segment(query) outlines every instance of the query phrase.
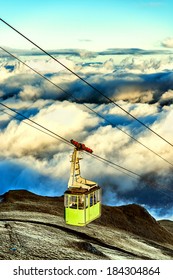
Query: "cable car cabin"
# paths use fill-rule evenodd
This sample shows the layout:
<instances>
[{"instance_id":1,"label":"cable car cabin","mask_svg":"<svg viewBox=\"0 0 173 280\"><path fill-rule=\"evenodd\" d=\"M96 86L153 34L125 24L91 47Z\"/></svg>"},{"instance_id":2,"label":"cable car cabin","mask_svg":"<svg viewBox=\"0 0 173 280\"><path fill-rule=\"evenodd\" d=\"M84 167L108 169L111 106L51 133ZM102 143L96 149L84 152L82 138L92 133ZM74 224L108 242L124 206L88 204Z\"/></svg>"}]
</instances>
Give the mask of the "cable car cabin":
<instances>
[{"instance_id":1,"label":"cable car cabin","mask_svg":"<svg viewBox=\"0 0 173 280\"><path fill-rule=\"evenodd\" d=\"M73 140L70 141L75 147L72 155L71 164L70 176L68 184L68 188L64 194L64 216L66 224L78 226L84 226L96 219L100 217L101 213L101 190L99 186L94 182L84 178L80 177L80 166L79 161L81 158L79 155L79 151L83 150L92 153L93 151L89 148L88 148L83 144Z\"/></svg>"},{"instance_id":2,"label":"cable car cabin","mask_svg":"<svg viewBox=\"0 0 173 280\"><path fill-rule=\"evenodd\" d=\"M65 211L65 220L67 224L79 226L84 226L91 222L92 221L100 217L101 209L101 196L100 191L101 193L100 187L97 186L89 190L81 188L70 188L66 191L64 195Z\"/></svg>"}]
</instances>

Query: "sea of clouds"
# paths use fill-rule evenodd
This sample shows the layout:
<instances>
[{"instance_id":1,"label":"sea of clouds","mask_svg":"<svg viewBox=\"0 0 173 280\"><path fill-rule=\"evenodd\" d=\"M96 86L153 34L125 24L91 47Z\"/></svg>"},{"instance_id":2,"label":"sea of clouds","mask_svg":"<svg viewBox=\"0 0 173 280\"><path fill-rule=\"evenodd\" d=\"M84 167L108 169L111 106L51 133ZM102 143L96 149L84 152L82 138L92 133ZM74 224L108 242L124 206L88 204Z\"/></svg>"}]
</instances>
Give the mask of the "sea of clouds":
<instances>
[{"instance_id":1,"label":"sea of clouds","mask_svg":"<svg viewBox=\"0 0 173 280\"><path fill-rule=\"evenodd\" d=\"M127 203L137 203L143 205L157 218L172 218L173 208L173 170L172 166L126 135L131 135L165 159L173 164L173 148L141 125L108 100L99 94L50 58L40 54L34 50L30 52L16 50L12 52L30 66L67 92L66 94L13 58L2 52L0 60L0 101L10 107L67 139L74 139L85 144L94 150L94 153L128 169L140 175L137 179L119 171L99 161L84 153L81 163L82 176L97 182L103 188L103 203L110 205L119 205ZM173 56L169 53L155 53L132 49L128 52L124 50L111 49L104 52L93 53L82 50L51 51L56 58L126 110L139 119L173 144L173 75L172 68ZM0 169L1 173L0 186L0 195L11 189L25 189L42 195L59 196L66 190L70 171L70 156L73 151L72 147L22 122L22 118L1 105L0 110ZM96 111L99 115L93 113L89 108ZM125 134L120 130L124 130L127 134Z\"/></svg>"}]
</instances>

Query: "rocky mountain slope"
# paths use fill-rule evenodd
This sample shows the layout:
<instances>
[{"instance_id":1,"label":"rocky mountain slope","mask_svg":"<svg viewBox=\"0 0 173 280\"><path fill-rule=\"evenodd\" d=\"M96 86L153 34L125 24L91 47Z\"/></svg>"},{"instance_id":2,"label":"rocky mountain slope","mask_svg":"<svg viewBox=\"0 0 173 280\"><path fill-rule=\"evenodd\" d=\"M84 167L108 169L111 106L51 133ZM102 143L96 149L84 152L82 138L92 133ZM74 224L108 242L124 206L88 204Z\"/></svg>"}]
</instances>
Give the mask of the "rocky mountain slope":
<instances>
[{"instance_id":1,"label":"rocky mountain slope","mask_svg":"<svg viewBox=\"0 0 173 280\"><path fill-rule=\"evenodd\" d=\"M167 230L171 232L173 235L173 221L167 220L162 220L158 221L160 225L166 228L167 228Z\"/></svg>"},{"instance_id":2,"label":"rocky mountain slope","mask_svg":"<svg viewBox=\"0 0 173 280\"><path fill-rule=\"evenodd\" d=\"M173 221L161 221L157 222L143 207L135 204L117 207L102 206L102 217L84 227L76 227L66 225L63 218L64 213L63 202L63 197L45 197L39 196L24 190L18 191L10 191L2 196L0 200L0 259L91 259L168 259L173 259Z\"/></svg>"}]
</instances>

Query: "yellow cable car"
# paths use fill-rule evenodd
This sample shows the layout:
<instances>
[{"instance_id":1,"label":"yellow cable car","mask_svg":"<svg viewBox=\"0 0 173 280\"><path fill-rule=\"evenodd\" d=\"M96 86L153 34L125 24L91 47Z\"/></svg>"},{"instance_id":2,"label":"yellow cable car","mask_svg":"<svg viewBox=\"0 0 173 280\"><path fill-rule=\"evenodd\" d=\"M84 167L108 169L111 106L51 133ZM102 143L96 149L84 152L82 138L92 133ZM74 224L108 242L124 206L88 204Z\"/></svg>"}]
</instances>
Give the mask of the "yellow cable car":
<instances>
[{"instance_id":1,"label":"yellow cable car","mask_svg":"<svg viewBox=\"0 0 173 280\"><path fill-rule=\"evenodd\" d=\"M85 179L80 176L80 167L79 160L81 159L79 156L79 151L84 150L92 154L92 150L88 148L83 144L77 142L71 139L71 143L75 146L72 156L71 165L70 178L68 184L68 188L64 194L64 216L66 224L78 226L84 226L96 219L100 217L101 213L101 190L99 186L95 182Z\"/></svg>"}]
</instances>

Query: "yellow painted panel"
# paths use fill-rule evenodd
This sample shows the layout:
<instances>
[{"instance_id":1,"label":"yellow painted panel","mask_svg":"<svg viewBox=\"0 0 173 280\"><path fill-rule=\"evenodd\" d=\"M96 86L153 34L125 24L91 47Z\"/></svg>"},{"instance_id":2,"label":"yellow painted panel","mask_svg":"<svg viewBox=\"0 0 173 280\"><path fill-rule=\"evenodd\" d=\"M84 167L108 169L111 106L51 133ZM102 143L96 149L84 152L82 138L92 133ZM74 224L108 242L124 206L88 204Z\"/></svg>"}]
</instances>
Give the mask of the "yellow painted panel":
<instances>
[{"instance_id":1,"label":"yellow painted panel","mask_svg":"<svg viewBox=\"0 0 173 280\"><path fill-rule=\"evenodd\" d=\"M65 208L65 220L67 224L79 226L83 226L96 219L97 218L99 218L101 214L101 204L99 201L98 203L85 209L81 209Z\"/></svg>"},{"instance_id":2,"label":"yellow painted panel","mask_svg":"<svg viewBox=\"0 0 173 280\"><path fill-rule=\"evenodd\" d=\"M85 210L77 209L69 208L65 208L65 219L67 224L76 225L80 226L85 225Z\"/></svg>"}]
</instances>

